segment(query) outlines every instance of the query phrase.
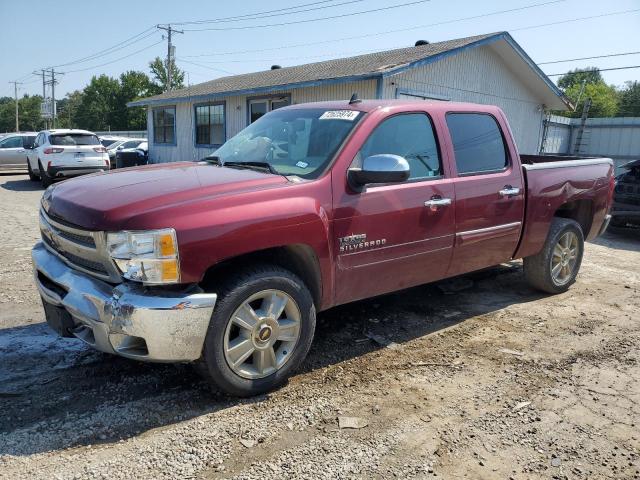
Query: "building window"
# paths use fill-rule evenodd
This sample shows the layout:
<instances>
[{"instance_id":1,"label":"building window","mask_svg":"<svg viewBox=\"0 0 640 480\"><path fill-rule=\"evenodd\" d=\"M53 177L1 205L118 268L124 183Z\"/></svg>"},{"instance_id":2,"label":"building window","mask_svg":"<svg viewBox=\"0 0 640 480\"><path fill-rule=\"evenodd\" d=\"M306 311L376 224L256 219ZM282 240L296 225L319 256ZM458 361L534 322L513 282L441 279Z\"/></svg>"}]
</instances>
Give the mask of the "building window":
<instances>
[{"instance_id":1,"label":"building window","mask_svg":"<svg viewBox=\"0 0 640 480\"><path fill-rule=\"evenodd\" d=\"M278 96L263 98L258 98L250 99L249 104L249 123L253 123L267 113L274 110L287 106L291 104L290 96L286 95L287 96Z\"/></svg>"},{"instance_id":2,"label":"building window","mask_svg":"<svg viewBox=\"0 0 640 480\"><path fill-rule=\"evenodd\" d=\"M175 107L161 107L153 110L153 122L154 144L175 144L175 119L176 111Z\"/></svg>"},{"instance_id":3,"label":"building window","mask_svg":"<svg viewBox=\"0 0 640 480\"><path fill-rule=\"evenodd\" d=\"M196 145L210 146L215 145L222 145L225 141L225 108L224 104L211 104L209 105L199 105L195 107L196 125L196 136L195 141Z\"/></svg>"}]
</instances>

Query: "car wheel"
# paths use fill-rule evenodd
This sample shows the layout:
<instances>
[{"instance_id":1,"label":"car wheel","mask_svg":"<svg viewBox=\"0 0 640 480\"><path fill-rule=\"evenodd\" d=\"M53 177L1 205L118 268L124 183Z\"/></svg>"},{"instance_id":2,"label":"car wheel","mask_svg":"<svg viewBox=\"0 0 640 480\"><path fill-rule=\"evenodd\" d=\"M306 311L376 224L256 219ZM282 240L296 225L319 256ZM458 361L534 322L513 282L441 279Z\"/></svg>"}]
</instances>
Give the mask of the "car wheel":
<instances>
[{"instance_id":1,"label":"car wheel","mask_svg":"<svg viewBox=\"0 0 640 480\"><path fill-rule=\"evenodd\" d=\"M556 294L567 291L570 285L574 283L580 268L584 250L584 239L582 230L579 224L574 220L562 218L554 218L543 249L537 254L524 259L524 271L526 279L533 287L548 293Z\"/></svg>"},{"instance_id":2,"label":"car wheel","mask_svg":"<svg viewBox=\"0 0 640 480\"><path fill-rule=\"evenodd\" d=\"M309 351L315 330L316 314L313 299L308 289L296 275L280 267L266 265L249 269L229 280L218 292L218 301L213 312L204 346L200 372L210 381L229 394L245 397L267 392L283 384L295 369L299 367Z\"/></svg>"},{"instance_id":3,"label":"car wheel","mask_svg":"<svg viewBox=\"0 0 640 480\"><path fill-rule=\"evenodd\" d=\"M48 175L46 171L43 167L41 162L39 161L38 161L40 176L41 183L44 188L48 188L53 182L53 179Z\"/></svg>"},{"instance_id":4,"label":"car wheel","mask_svg":"<svg viewBox=\"0 0 640 480\"><path fill-rule=\"evenodd\" d=\"M36 175L33 171L29 160L27 160L28 172L29 180L32 181L38 181L39 179L38 175Z\"/></svg>"}]
</instances>

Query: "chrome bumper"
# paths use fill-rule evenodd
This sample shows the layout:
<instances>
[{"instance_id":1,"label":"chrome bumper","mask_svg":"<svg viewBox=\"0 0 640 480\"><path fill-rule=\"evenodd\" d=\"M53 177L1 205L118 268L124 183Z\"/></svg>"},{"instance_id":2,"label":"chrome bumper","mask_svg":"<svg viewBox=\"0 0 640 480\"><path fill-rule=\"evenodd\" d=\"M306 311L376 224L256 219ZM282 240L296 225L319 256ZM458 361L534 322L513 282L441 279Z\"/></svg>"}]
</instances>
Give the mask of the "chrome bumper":
<instances>
[{"instance_id":1,"label":"chrome bumper","mask_svg":"<svg viewBox=\"0 0 640 480\"><path fill-rule=\"evenodd\" d=\"M202 293L198 288L182 292L156 288L150 289L138 284L126 283L114 286L71 268L50 252L39 241L32 250L32 256L36 284L44 302L50 306L56 307L70 322L69 332L84 342L101 351L139 360L159 362L188 362L199 359L211 316L218 295Z\"/></svg>"},{"instance_id":2,"label":"chrome bumper","mask_svg":"<svg viewBox=\"0 0 640 480\"><path fill-rule=\"evenodd\" d=\"M604 220L598 233L598 236L604 234L608 227L611 221L612 217L612 215L611 214L607 214Z\"/></svg>"}]
</instances>

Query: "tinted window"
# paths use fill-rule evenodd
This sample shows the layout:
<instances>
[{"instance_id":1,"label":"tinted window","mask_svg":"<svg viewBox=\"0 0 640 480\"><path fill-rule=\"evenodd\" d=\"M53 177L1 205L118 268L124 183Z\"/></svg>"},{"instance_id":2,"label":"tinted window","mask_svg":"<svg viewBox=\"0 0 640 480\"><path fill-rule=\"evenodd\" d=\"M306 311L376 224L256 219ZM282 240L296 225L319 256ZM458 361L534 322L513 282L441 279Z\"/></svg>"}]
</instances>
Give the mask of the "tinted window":
<instances>
[{"instance_id":1,"label":"tinted window","mask_svg":"<svg viewBox=\"0 0 640 480\"><path fill-rule=\"evenodd\" d=\"M410 179L420 179L439 176L442 174L437 145L432 125L429 117L423 114L405 114L392 117L386 120L377 127L369 137L361 149L357 157L359 161L370 156L380 154L392 154L402 156L408 161L410 168Z\"/></svg>"},{"instance_id":2,"label":"tinted window","mask_svg":"<svg viewBox=\"0 0 640 480\"><path fill-rule=\"evenodd\" d=\"M130 140L132 141L127 141L121 144L122 149L136 148L137 147L142 143L142 140Z\"/></svg>"},{"instance_id":3,"label":"tinted window","mask_svg":"<svg viewBox=\"0 0 640 480\"><path fill-rule=\"evenodd\" d=\"M175 107L168 107L166 108L161 108L153 110L153 118L154 142L160 144L162 143L175 144Z\"/></svg>"},{"instance_id":4,"label":"tinted window","mask_svg":"<svg viewBox=\"0 0 640 480\"><path fill-rule=\"evenodd\" d=\"M68 146L81 145L101 145L99 140L96 135L84 134L73 134L69 133L65 134L50 135L49 140L51 145L64 145Z\"/></svg>"},{"instance_id":5,"label":"tinted window","mask_svg":"<svg viewBox=\"0 0 640 480\"><path fill-rule=\"evenodd\" d=\"M453 143L458 174L479 173L504 169L509 164L504 143L500 130L496 121L492 116L485 114L457 113L451 113L446 116L448 126Z\"/></svg>"},{"instance_id":6,"label":"tinted window","mask_svg":"<svg viewBox=\"0 0 640 480\"><path fill-rule=\"evenodd\" d=\"M33 145L35 141L36 137L35 135L31 135L27 136L24 136L23 139L23 144L24 148L31 148Z\"/></svg>"},{"instance_id":7,"label":"tinted window","mask_svg":"<svg viewBox=\"0 0 640 480\"><path fill-rule=\"evenodd\" d=\"M216 105L205 105L197 106L195 110L196 120L196 144L201 145L221 145L225 140L225 124L224 105L218 104Z\"/></svg>"},{"instance_id":8,"label":"tinted window","mask_svg":"<svg viewBox=\"0 0 640 480\"><path fill-rule=\"evenodd\" d=\"M6 139L0 144L0 148L22 148L23 146L21 137L11 137Z\"/></svg>"}]
</instances>

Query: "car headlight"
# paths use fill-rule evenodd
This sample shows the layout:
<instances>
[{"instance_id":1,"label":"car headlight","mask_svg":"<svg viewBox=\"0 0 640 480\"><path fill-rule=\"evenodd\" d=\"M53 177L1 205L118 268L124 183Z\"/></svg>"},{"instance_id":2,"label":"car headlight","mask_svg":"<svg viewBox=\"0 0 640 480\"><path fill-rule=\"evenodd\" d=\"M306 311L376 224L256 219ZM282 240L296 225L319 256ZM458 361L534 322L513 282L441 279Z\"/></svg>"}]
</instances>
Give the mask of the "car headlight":
<instances>
[{"instance_id":1,"label":"car headlight","mask_svg":"<svg viewBox=\"0 0 640 480\"><path fill-rule=\"evenodd\" d=\"M171 228L159 230L114 232L107 234L107 251L124 277L129 280L152 284L163 284L178 283L180 278L178 250L175 230Z\"/></svg>"}]
</instances>

